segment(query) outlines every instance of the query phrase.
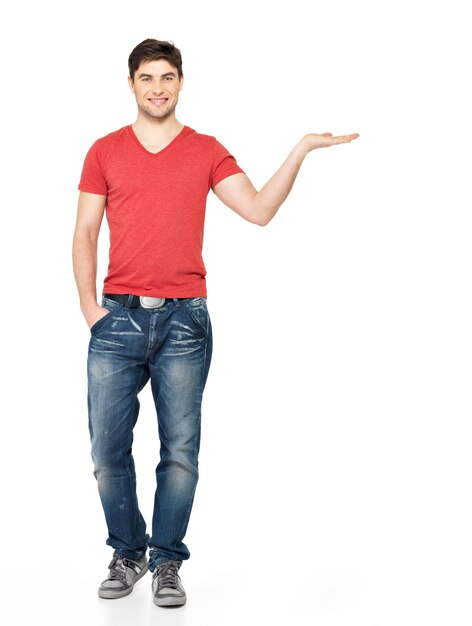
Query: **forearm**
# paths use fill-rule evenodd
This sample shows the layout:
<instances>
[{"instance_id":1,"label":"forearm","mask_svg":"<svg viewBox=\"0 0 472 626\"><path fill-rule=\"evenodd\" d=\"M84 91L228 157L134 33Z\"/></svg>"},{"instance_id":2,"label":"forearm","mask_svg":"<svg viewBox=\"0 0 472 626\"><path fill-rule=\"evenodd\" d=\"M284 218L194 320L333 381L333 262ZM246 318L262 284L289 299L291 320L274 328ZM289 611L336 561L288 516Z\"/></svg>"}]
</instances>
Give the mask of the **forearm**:
<instances>
[{"instance_id":1,"label":"forearm","mask_svg":"<svg viewBox=\"0 0 472 626\"><path fill-rule=\"evenodd\" d=\"M254 213L257 217L256 222L261 225L265 225L274 217L278 210L289 194L296 178L302 163L309 150L303 138L295 146L279 169L255 195L253 199L253 209Z\"/></svg>"},{"instance_id":2,"label":"forearm","mask_svg":"<svg viewBox=\"0 0 472 626\"><path fill-rule=\"evenodd\" d=\"M97 307L96 277L97 275L97 238L86 232L77 232L74 234L73 247L73 263L74 275L79 295L81 309L85 316L91 310Z\"/></svg>"}]
</instances>

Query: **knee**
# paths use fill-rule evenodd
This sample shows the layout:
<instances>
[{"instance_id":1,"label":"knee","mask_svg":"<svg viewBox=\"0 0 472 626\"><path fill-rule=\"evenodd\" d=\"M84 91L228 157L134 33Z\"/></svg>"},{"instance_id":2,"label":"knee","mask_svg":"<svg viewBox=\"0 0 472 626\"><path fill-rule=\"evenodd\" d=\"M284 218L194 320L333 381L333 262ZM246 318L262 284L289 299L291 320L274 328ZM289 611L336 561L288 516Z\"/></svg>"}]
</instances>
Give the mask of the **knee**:
<instances>
[{"instance_id":1,"label":"knee","mask_svg":"<svg viewBox=\"0 0 472 626\"><path fill-rule=\"evenodd\" d=\"M115 473L118 471L128 469L130 464L134 464L131 454L131 448L127 446L118 446L107 438L102 439L98 438L92 442L91 456L93 462L95 475L102 472L107 473Z\"/></svg>"}]
</instances>

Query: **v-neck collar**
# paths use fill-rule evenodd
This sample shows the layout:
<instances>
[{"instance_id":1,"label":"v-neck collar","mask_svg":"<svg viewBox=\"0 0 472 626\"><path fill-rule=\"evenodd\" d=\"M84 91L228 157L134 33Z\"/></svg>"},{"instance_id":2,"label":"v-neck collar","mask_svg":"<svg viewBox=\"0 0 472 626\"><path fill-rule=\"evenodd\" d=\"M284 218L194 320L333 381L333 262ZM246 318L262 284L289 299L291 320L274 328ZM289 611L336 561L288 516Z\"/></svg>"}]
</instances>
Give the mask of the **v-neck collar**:
<instances>
[{"instance_id":1,"label":"v-neck collar","mask_svg":"<svg viewBox=\"0 0 472 626\"><path fill-rule=\"evenodd\" d=\"M133 140L139 148L143 152L151 157L158 157L162 154L167 151L174 146L177 141L187 134L190 129L188 126L184 125L180 132L162 149L155 153L151 152L145 148L138 138L131 124L128 128Z\"/></svg>"}]
</instances>

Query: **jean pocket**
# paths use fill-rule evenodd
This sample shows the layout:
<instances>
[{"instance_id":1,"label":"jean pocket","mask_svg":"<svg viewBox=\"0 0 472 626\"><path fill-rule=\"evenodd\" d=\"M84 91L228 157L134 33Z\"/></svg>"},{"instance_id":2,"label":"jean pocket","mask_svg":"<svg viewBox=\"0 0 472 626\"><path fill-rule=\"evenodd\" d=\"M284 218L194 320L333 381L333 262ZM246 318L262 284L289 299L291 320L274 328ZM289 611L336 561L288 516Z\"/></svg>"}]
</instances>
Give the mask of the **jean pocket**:
<instances>
[{"instance_id":1,"label":"jean pocket","mask_svg":"<svg viewBox=\"0 0 472 626\"><path fill-rule=\"evenodd\" d=\"M100 327L101 327L104 322L109 318L112 312L112 310L108 310L110 311L102 317L97 320L89 329L91 333L95 331ZM108 308L108 305L103 305L102 304L103 308Z\"/></svg>"},{"instance_id":2,"label":"jean pocket","mask_svg":"<svg viewBox=\"0 0 472 626\"><path fill-rule=\"evenodd\" d=\"M195 298L190 300L185 303L185 309L188 315L193 322L206 334L208 333L209 317L209 311L208 313L206 298Z\"/></svg>"}]
</instances>

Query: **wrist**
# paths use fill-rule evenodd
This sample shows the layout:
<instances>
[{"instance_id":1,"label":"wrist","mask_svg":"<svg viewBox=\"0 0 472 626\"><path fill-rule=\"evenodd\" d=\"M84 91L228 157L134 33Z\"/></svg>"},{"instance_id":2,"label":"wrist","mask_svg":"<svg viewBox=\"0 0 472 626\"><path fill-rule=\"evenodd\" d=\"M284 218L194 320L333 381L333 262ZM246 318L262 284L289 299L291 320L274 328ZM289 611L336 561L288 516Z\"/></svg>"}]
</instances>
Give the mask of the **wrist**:
<instances>
[{"instance_id":1,"label":"wrist","mask_svg":"<svg viewBox=\"0 0 472 626\"><path fill-rule=\"evenodd\" d=\"M294 149L297 154L303 159L311 150L312 148L310 145L309 139L307 135L306 135L302 137L302 138L296 145Z\"/></svg>"},{"instance_id":2,"label":"wrist","mask_svg":"<svg viewBox=\"0 0 472 626\"><path fill-rule=\"evenodd\" d=\"M82 313L86 318L91 314L92 314L100 307L96 300L95 299L92 299L81 302L80 306Z\"/></svg>"}]
</instances>

